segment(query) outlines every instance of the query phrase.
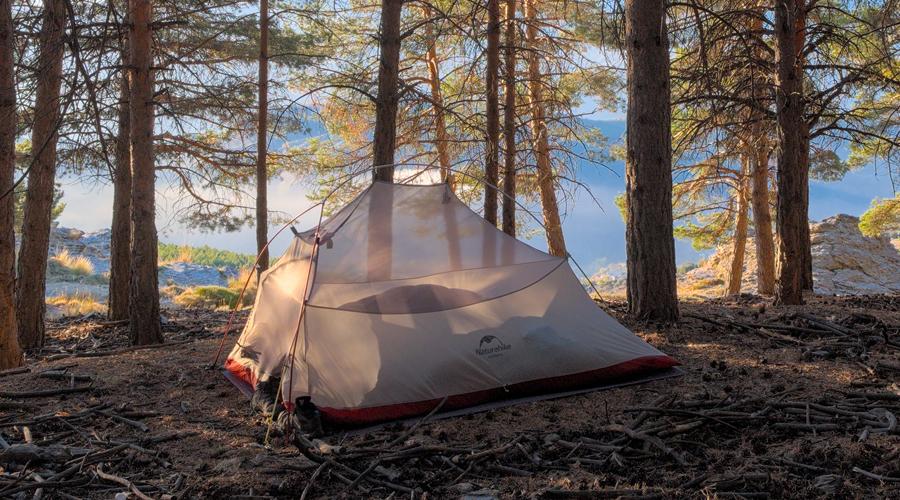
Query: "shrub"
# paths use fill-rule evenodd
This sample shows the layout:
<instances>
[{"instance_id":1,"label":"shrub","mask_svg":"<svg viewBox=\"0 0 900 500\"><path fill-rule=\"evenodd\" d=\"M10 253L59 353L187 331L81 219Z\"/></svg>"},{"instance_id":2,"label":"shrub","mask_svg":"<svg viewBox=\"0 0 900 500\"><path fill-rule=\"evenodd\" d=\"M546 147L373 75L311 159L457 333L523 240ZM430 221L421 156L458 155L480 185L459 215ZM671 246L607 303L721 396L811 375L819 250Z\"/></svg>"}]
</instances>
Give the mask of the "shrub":
<instances>
[{"instance_id":1,"label":"shrub","mask_svg":"<svg viewBox=\"0 0 900 500\"><path fill-rule=\"evenodd\" d=\"M252 266L256 256L224 250L216 249L205 245L196 247L166 243L159 243L158 259L161 264L172 262L189 262L194 264L221 267L239 268Z\"/></svg>"},{"instance_id":2,"label":"shrub","mask_svg":"<svg viewBox=\"0 0 900 500\"><path fill-rule=\"evenodd\" d=\"M243 267L238 271L238 275L228 280L228 288L240 294L246 282L247 286L244 296L244 302L248 301L252 304L256 295L258 282L255 271L249 267Z\"/></svg>"},{"instance_id":3,"label":"shrub","mask_svg":"<svg viewBox=\"0 0 900 500\"><path fill-rule=\"evenodd\" d=\"M80 316L92 313L106 313L106 305L102 304L90 293L80 291L70 294L63 294L47 298L46 300L47 304L59 308L63 316Z\"/></svg>"}]
</instances>

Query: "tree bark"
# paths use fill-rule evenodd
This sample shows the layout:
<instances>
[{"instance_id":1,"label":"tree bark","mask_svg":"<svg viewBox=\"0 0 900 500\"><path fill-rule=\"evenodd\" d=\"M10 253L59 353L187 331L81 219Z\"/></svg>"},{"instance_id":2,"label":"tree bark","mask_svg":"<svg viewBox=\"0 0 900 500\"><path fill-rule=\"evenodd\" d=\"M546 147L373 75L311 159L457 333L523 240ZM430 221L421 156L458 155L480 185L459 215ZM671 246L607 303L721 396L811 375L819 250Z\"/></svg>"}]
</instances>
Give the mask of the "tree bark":
<instances>
[{"instance_id":1,"label":"tree bark","mask_svg":"<svg viewBox=\"0 0 900 500\"><path fill-rule=\"evenodd\" d=\"M131 266L131 242L132 238L131 219L131 194L132 186L130 105L130 82L127 70L123 70L120 85L120 93L118 115L118 129L115 146L116 164L113 181L114 185L113 211L110 246L110 273L108 317L112 320L124 320L129 318L129 305ZM128 56L127 41L123 53L123 66Z\"/></svg>"},{"instance_id":2,"label":"tree bark","mask_svg":"<svg viewBox=\"0 0 900 500\"><path fill-rule=\"evenodd\" d=\"M775 279L775 247L769 203L768 168L769 154L766 146L752 151L753 156L752 173L752 189L751 196L757 260L757 290L759 294L769 296L774 293Z\"/></svg>"},{"instance_id":3,"label":"tree bark","mask_svg":"<svg viewBox=\"0 0 900 500\"><path fill-rule=\"evenodd\" d=\"M528 82L531 117L530 123L532 134L533 146L537 167L537 177L542 203L543 218L548 244L548 251L551 255L566 257L567 253L555 191L554 175L552 169L544 110L543 91L543 80L538 53L537 9L535 0L523 0L523 7L526 24L525 43L528 56Z\"/></svg>"},{"instance_id":4,"label":"tree bark","mask_svg":"<svg viewBox=\"0 0 900 500\"><path fill-rule=\"evenodd\" d=\"M376 99L376 120L374 134L374 160L373 180L378 181L393 182L394 162L397 129L397 117L399 101L398 84L399 86L400 28L403 0L382 0L380 36L380 61L378 77L378 93Z\"/></svg>"},{"instance_id":5,"label":"tree bark","mask_svg":"<svg viewBox=\"0 0 900 500\"><path fill-rule=\"evenodd\" d=\"M16 311L19 340L24 348L35 348L43 345L45 331L44 324L46 277L56 168L58 131L60 112L60 91L64 50L64 33L66 21L65 0L45 0L43 14L38 61L37 85L31 143L32 147L32 158L25 201L16 295Z\"/></svg>"},{"instance_id":6,"label":"tree bark","mask_svg":"<svg viewBox=\"0 0 900 500\"><path fill-rule=\"evenodd\" d=\"M435 122L435 147L437 152L441 182L447 183L451 189L455 191L454 175L452 175L448 148L449 142L446 129L440 78L440 72L439 61L436 50L437 41L434 37L432 23L426 23L426 39L429 45L426 55L426 62L428 69L433 113ZM423 8L423 16L427 19L431 17L432 12L427 4Z\"/></svg>"},{"instance_id":7,"label":"tree bark","mask_svg":"<svg viewBox=\"0 0 900 500\"><path fill-rule=\"evenodd\" d=\"M675 256L672 214L671 130L670 124L669 49L665 19L665 2L661 0L625 0L628 108L627 112L626 209L627 294L629 311L635 318L668 321L677 320L679 315L677 298Z\"/></svg>"},{"instance_id":8,"label":"tree bark","mask_svg":"<svg viewBox=\"0 0 900 500\"><path fill-rule=\"evenodd\" d=\"M803 31L805 24L804 0L775 0L775 24L777 76L776 109L780 145L778 158L776 220L778 236L778 276L775 293L775 304L802 304L803 277L805 262L804 236L808 231L808 213L806 205L806 180L808 176L804 162L804 149L806 145L803 138L804 112L802 70L799 57L803 46Z\"/></svg>"},{"instance_id":9,"label":"tree bark","mask_svg":"<svg viewBox=\"0 0 900 500\"><path fill-rule=\"evenodd\" d=\"M749 191L747 183L752 159L745 155L742 159L743 166L737 189L737 210L732 258L726 295L735 295L740 294L742 280L749 221L748 215L749 207Z\"/></svg>"},{"instance_id":10,"label":"tree bark","mask_svg":"<svg viewBox=\"0 0 900 500\"><path fill-rule=\"evenodd\" d=\"M152 9L151 0L130 0L131 27L129 36L131 77L131 142L133 159L132 218L133 237L132 244L132 277L130 303L130 337L133 345L143 345L163 342L160 324L157 268L158 264L158 244L155 220L155 174L153 136L155 116L153 99L152 50L152 33L151 29Z\"/></svg>"},{"instance_id":11,"label":"tree bark","mask_svg":"<svg viewBox=\"0 0 900 500\"><path fill-rule=\"evenodd\" d=\"M13 0L0 0L0 370L21 366L23 361L17 335L15 304L15 246L14 223L14 198L13 189L15 173L16 103L16 94L14 74L14 53L15 39L11 8Z\"/></svg>"},{"instance_id":12,"label":"tree bark","mask_svg":"<svg viewBox=\"0 0 900 500\"><path fill-rule=\"evenodd\" d=\"M258 125L256 175L256 236L258 256L257 278L269 267L268 236L267 179L267 150L268 140L267 129L268 107L268 31L269 25L268 0L260 0L260 31L258 93Z\"/></svg>"},{"instance_id":13,"label":"tree bark","mask_svg":"<svg viewBox=\"0 0 900 500\"><path fill-rule=\"evenodd\" d=\"M484 198L484 218L496 227L498 212L497 187L499 183L499 75L500 53L499 45L500 29L499 0L487 0L488 23L487 28L486 73L486 152Z\"/></svg>"},{"instance_id":14,"label":"tree bark","mask_svg":"<svg viewBox=\"0 0 900 500\"><path fill-rule=\"evenodd\" d=\"M506 0L505 9L506 27L505 31L504 68L504 96L505 100L504 109L504 124L505 158L502 189L504 194L502 202L502 229L506 234L515 237L516 233L516 110L516 58L515 54L516 36L516 0Z\"/></svg>"}]
</instances>

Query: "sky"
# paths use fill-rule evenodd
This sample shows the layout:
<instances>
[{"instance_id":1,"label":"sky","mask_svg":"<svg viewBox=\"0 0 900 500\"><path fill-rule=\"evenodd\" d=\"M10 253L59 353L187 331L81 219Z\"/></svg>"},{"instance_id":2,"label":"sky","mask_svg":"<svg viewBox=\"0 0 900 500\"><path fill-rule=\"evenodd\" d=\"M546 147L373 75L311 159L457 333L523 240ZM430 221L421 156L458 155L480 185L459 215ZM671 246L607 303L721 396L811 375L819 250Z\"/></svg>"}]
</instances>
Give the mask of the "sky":
<instances>
[{"instance_id":1,"label":"sky","mask_svg":"<svg viewBox=\"0 0 900 500\"><path fill-rule=\"evenodd\" d=\"M588 193L581 191L569 205L563 226L569 251L586 272L592 274L599 269L625 262L624 224L614 203L615 196L624 191L623 165L620 161L601 167L584 167L578 177L587 184L600 206L593 201ZM873 197L889 198L894 196L889 179L878 174L872 166L848 173L841 182L812 182L810 188L810 219L820 220L839 213L858 216L868 208ZM172 207L178 200L177 194L158 182L157 195L158 206L157 223L161 242L191 245L204 245L246 253L255 253L255 230L252 226L233 233L212 233L193 230L174 221ZM112 186L86 185L73 178L65 178L61 180L66 208L58 219L59 225L89 231L108 228L111 222ZM287 178L271 182L269 188L269 209L294 216L312 205L306 196L311 187L293 179ZM625 127L618 115L602 115L613 119L592 121L613 142L621 137ZM706 255L693 250L688 241L676 240L676 258L679 265L700 260ZM272 244L272 255L279 255L290 242L290 231L285 231ZM295 224L298 229L305 229L316 225L318 214L314 209ZM536 248L547 250L542 233L524 240ZM270 227L270 237L278 229ZM533 212L540 218L539 207Z\"/></svg>"}]
</instances>

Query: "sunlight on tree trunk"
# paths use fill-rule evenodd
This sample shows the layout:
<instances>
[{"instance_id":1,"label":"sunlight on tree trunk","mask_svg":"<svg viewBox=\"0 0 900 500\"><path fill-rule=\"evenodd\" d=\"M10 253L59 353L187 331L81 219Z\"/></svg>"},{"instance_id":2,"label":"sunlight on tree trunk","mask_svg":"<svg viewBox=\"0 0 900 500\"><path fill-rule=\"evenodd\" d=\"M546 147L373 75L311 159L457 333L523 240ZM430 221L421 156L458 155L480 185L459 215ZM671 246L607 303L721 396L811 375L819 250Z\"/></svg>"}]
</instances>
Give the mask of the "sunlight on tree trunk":
<instances>
[{"instance_id":1,"label":"sunlight on tree trunk","mask_svg":"<svg viewBox=\"0 0 900 500\"><path fill-rule=\"evenodd\" d=\"M505 32L504 65L504 125L505 157L502 188L504 194L502 202L502 229L506 234L515 237L516 233L516 142L516 39L516 0L506 0L505 7L505 16L506 28Z\"/></svg>"},{"instance_id":2,"label":"sunlight on tree trunk","mask_svg":"<svg viewBox=\"0 0 900 500\"><path fill-rule=\"evenodd\" d=\"M15 52L14 54L15 39L11 8L12 0L0 0L0 370L17 367L23 363L22 355L17 336L15 305L15 266L14 201L13 188L15 173L16 99L14 72Z\"/></svg>"},{"instance_id":3,"label":"sunlight on tree trunk","mask_svg":"<svg viewBox=\"0 0 900 500\"><path fill-rule=\"evenodd\" d=\"M113 175L114 193L110 245L110 273L108 317L112 320L123 320L128 318L129 312L130 279L131 273L131 201L132 179L130 119L130 83L127 69L123 69L120 85L118 116L118 128L116 140L116 169ZM123 51L123 60L128 57L127 41Z\"/></svg>"},{"instance_id":4,"label":"sunlight on tree trunk","mask_svg":"<svg viewBox=\"0 0 900 500\"><path fill-rule=\"evenodd\" d=\"M804 161L804 149L809 144L803 138L804 120L802 71L800 64L800 52L803 46L805 19L805 5L803 0L777 0L775 6L775 24L777 71L776 109L780 142L778 161L776 218L778 235L778 277L774 300L778 304L802 304L803 277L805 262L804 235L808 234L807 190L804 186L807 182L808 175Z\"/></svg>"},{"instance_id":5,"label":"sunlight on tree trunk","mask_svg":"<svg viewBox=\"0 0 900 500\"><path fill-rule=\"evenodd\" d=\"M397 116L399 100L398 82L399 84L400 38L400 28L403 0L382 0L380 36L380 62L378 76L378 93L376 99L376 117L373 148L374 156L373 165L378 168L373 172L374 180L393 182L394 162L397 131Z\"/></svg>"},{"instance_id":6,"label":"sunlight on tree trunk","mask_svg":"<svg viewBox=\"0 0 900 500\"><path fill-rule=\"evenodd\" d=\"M523 0L523 7L526 24L526 35L525 44L528 57L528 82L531 117L530 123L532 135L534 153L537 165L537 175L549 253L556 256L567 256L567 251L562 230L551 162L547 128L545 121L543 91L542 87L543 83L538 52L537 8L535 0Z\"/></svg>"},{"instance_id":7,"label":"sunlight on tree trunk","mask_svg":"<svg viewBox=\"0 0 900 500\"><path fill-rule=\"evenodd\" d=\"M44 324L46 279L57 157L58 128L60 119L60 90L62 75L66 13L64 0L45 0L38 61L38 73L31 144L31 167L28 178L16 290L16 303L17 323L20 342L24 348L41 347L44 342L45 328Z\"/></svg>"},{"instance_id":8,"label":"sunlight on tree trunk","mask_svg":"<svg viewBox=\"0 0 900 500\"><path fill-rule=\"evenodd\" d=\"M133 167L132 212L133 237L132 246L132 276L130 304L130 334L132 345L163 343L160 325L158 277L158 242L155 221L155 160L153 143L154 115L152 61L152 6L150 0L130 0L131 26L129 40L132 77L131 100L131 120Z\"/></svg>"},{"instance_id":9,"label":"sunlight on tree trunk","mask_svg":"<svg viewBox=\"0 0 900 500\"><path fill-rule=\"evenodd\" d=\"M768 146L753 148L750 154L754 155L751 174L752 180L752 191L751 196L757 260L757 290L759 294L770 296L774 293L775 279L775 247L769 201L769 174L768 167L769 157Z\"/></svg>"},{"instance_id":10,"label":"sunlight on tree trunk","mask_svg":"<svg viewBox=\"0 0 900 500\"><path fill-rule=\"evenodd\" d=\"M677 320L679 315L677 298L675 256L673 231L669 65L669 50L665 17L665 3L661 0L627 0L625 6L625 38L627 50L627 91L628 95L626 149L626 209L627 294L629 311L635 318L668 321Z\"/></svg>"},{"instance_id":11,"label":"sunlight on tree trunk","mask_svg":"<svg viewBox=\"0 0 900 500\"><path fill-rule=\"evenodd\" d=\"M455 191L455 182L451 170L450 159L448 150L449 144L444 117L443 100L441 89L439 61L436 48L438 43L434 36L433 29L433 24L429 22L425 25L426 32L425 37L429 44L426 54L426 62L428 70L435 129L434 136L440 171L440 180L450 185L451 190ZM424 18L429 19L432 14L431 10L427 5L422 8Z\"/></svg>"},{"instance_id":12,"label":"sunlight on tree trunk","mask_svg":"<svg viewBox=\"0 0 900 500\"><path fill-rule=\"evenodd\" d=\"M260 0L260 29L258 81L257 148L256 173L256 232L257 250L259 258L257 279L269 266L269 253L266 246L268 241L267 174L267 145L268 92L268 35L269 27L268 0Z\"/></svg>"},{"instance_id":13,"label":"sunlight on tree trunk","mask_svg":"<svg viewBox=\"0 0 900 500\"><path fill-rule=\"evenodd\" d=\"M744 155L742 159L742 170L738 180L737 193L737 210L732 258L726 295L736 295L740 293L745 257L746 243L748 234L749 188L747 184L751 160L748 156Z\"/></svg>"}]
</instances>

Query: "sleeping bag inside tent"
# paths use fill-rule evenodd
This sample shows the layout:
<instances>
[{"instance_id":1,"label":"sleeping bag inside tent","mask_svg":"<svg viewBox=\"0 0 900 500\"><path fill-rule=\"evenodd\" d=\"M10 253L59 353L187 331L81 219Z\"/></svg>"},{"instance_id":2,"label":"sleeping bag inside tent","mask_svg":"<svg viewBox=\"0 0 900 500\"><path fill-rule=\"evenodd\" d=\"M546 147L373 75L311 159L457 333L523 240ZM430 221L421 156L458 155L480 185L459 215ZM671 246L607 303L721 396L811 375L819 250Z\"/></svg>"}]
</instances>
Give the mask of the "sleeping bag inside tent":
<instances>
[{"instance_id":1,"label":"sleeping bag inside tent","mask_svg":"<svg viewBox=\"0 0 900 500\"><path fill-rule=\"evenodd\" d=\"M543 253L498 230L457 198L447 185L406 185L377 182L315 229L297 234L285 254L260 279L254 308L224 367L230 375L253 387L268 380L280 379L282 400L289 403L308 395L327 423L358 425L425 414L442 403L441 411L463 408L501 399L552 393L631 379L673 367L679 363L638 338L597 306L589 297L565 259Z\"/></svg>"}]
</instances>

